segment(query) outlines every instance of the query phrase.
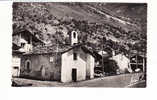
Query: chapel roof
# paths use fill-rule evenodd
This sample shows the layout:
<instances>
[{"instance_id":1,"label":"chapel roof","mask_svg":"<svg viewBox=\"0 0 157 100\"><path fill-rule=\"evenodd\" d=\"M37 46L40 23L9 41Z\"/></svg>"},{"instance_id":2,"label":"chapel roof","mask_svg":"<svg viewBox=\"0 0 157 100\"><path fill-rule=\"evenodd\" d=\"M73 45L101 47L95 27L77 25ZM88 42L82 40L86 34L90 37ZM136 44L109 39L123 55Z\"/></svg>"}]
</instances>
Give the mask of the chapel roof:
<instances>
[{"instance_id":1,"label":"chapel roof","mask_svg":"<svg viewBox=\"0 0 157 100\"><path fill-rule=\"evenodd\" d=\"M24 54L27 55L34 55L39 54L37 55L48 54L54 54L58 53L59 54L63 54L75 48L80 47L81 47L82 50L86 53L88 53L92 55L92 53L93 53L91 49L87 48L87 46L85 44L81 43L80 44L72 45L74 46L68 45L60 45L56 46L58 45L46 46L38 46L34 48L32 52L26 53Z\"/></svg>"}]
</instances>

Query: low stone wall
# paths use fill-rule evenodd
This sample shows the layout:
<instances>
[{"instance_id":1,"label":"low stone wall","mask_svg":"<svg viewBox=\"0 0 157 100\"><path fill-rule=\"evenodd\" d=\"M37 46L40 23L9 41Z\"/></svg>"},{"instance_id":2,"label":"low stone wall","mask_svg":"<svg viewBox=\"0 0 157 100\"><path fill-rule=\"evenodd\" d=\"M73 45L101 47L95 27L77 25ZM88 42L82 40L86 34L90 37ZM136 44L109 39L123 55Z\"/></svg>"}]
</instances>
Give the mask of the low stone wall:
<instances>
[{"instance_id":1,"label":"low stone wall","mask_svg":"<svg viewBox=\"0 0 157 100\"><path fill-rule=\"evenodd\" d=\"M144 73L131 73L131 74L122 74L117 76L113 76L113 77L116 77L114 78L118 85L119 84L120 85L120 88L122 86L122 87L125 87L132 84L134 84L140 81L144 78ZM111 76L112 77L112 76ZM116 80L117 80L117 81Z\"/></svg>"},{"instance_id":2,"label":"low stone wall","mask_svg":"<svg viewBox=\"0 0 157 100\"><path fill-rule=\"evenodd\" d=\"M131 74L130 83L128 85L134 84L145 79L145 77L146 77L144 73L133 73L135 74Z\"/></svg>"},{"instance_id":3,"label":"low stone wall","mask_svg":"<svg viewBox=\"0 0 157 100\"><path fill-rule=\"evenodd\" d=\"M122 74L113 76L109 76L98 78L91 80L88 81L97 81L101 80L104 81L104 86L107 87L126 87L132 84L134 84L142 80L143 77L144 79L144 73L131 73L127 74ZM99 87L98 85L97 87Z\"/></svg>"}]
</instances>

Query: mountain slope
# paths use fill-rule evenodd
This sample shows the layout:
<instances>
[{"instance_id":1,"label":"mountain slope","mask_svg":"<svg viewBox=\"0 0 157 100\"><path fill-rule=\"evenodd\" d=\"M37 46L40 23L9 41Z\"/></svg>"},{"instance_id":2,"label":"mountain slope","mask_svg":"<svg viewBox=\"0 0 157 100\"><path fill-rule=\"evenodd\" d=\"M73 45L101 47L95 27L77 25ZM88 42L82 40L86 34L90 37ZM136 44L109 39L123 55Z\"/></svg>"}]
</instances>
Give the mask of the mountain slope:
<instances>
[{"instance_id":1,"label":"mountain slope","mask_svg":"<svg viewBox=\"0 0 157 100\"><path fill-rule=\"evenodd\" d=\"M68 41L69 35L68 35L70 30L77 30L79 35L79 38L80 42L89 42L90 44L88 45L93 45L94 48L95 46L100 49L101 45L104 44L104 40L102 43L102 37L106 38L105 44L106 46L108 42L109 47L113 49L117 49L118 48L114 45L118 45L120 49L121 48L128 49L126 50L132 49L137 49L143 50L144 48L146 52L146 8L145 4L118 4L98 3L14 3L13 6L13 30L15 30L21 28L25 28L30 30L33 32L38 34L40 38L44 40L46 43L51 44L55 44L56 42L62 44L66 44L70 41ZM138 44L145 43L143 47L142 48L138 46L135 48L134 44ZM134 9L134 11L132 10L128 10L130 9Z\"/></svg>"}]
</instances>

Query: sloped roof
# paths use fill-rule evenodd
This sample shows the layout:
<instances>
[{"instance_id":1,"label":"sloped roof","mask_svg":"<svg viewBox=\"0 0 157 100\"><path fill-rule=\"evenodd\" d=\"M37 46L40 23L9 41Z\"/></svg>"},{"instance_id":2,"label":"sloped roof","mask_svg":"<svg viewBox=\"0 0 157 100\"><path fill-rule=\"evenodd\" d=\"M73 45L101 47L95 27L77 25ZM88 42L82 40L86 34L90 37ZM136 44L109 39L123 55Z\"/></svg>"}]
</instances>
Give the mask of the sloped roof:
<instances>
[{"instance_id":1,"label":"sloped roof","mask_svg":"<svg viewBox=\"0 0 157 100\"><path fill-rule=\"evenodd\" d=\"M13 35L12 33L13 36L19 34L24 34L32 36L33 39L32 40L36 42L39 42L44 44L44 42L40 39L36 37L34 33L29 30L25 29L15 29L17 30L13 30Z\"/></svg>"},{"instance_id":2,"label":"sloped roof","mask_svg":"<svg viewBox=\"0 0 157 100\"><path fill-rule=\"evenodd\" d=\"M130 55L131 57L136 56L146 57L146 53L144 52L140 52L136 50L132 50L130 53Z\"/></svg>"},{"instance_id":3,"label":"sloped roof","mask_svg":"<svg viewBox=\"0 0 157 100\"><path fill-rule=\"evenodd\" d=\"M12 43L12 50L17 50L21 48L21 47L14 43Z\"/></svg>"},{"instance_id":4,"label":"sloped roof","mask_svg":"<svg viewBox=\"0 0 157 100\"><path fill-rule=\"evenodd\" d=\"M14 43L12 43L12 53L15 54L22 54L24 52L19 51L20 48L22 48Z\"/></svg>"},{"instance_id":5,"label":"sloped roof","mask_svg":"<svg viewBox=\"0 0 157 100\"><path fill-rule=\"evenodd\" d=\"M43 46L37 45L39 46L34 47L32 52L28 53L31 54L44 54L48 53L46 54L51 53L61 53L66 51L70 49L71 47L72 49L72 46L66 45L62 46L64 45L57 45L59 46L55 45L47 46Z\"/></svg>"},{"instance_id":6,"label":"sloped roof","mask_svg":"<svg viewBox=\"0 0 157 100\"><path fill-rule=\"evenodd\" d=\"M34 48L32 52L26 53L24 54L26 55L30 55L30 54L34 55L37 54L47 54L58 53L63 54L75 48L80 47L81 47L82 50L86 53L88 53L92 55L93 57L93 53L92 50L88 49L85 45L86 44L77 44L73 46L67 45L60 45L56 46L58 45L46 46L39 46Z\"/></svg>"}]
</instances>

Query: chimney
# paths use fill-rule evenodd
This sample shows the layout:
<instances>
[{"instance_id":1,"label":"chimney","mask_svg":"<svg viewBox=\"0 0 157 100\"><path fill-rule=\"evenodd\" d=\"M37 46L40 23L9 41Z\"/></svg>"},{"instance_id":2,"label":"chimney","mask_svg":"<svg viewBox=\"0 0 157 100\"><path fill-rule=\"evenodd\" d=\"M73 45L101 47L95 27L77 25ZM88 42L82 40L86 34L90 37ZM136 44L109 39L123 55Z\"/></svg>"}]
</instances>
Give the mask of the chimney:
<instances>
[{"instance_id":1,"label":"chimney","mask_svg":"<svg viewBox=\"0 0 157 100\"><path fill-rule=\"evenodd\" d=\"M78 35L76 31L72 31L71 34L70 38L71 36L71 45L74 45L78 43Z\"/></svg>"}]
</instances>

